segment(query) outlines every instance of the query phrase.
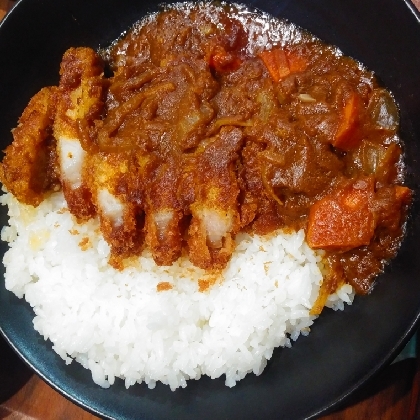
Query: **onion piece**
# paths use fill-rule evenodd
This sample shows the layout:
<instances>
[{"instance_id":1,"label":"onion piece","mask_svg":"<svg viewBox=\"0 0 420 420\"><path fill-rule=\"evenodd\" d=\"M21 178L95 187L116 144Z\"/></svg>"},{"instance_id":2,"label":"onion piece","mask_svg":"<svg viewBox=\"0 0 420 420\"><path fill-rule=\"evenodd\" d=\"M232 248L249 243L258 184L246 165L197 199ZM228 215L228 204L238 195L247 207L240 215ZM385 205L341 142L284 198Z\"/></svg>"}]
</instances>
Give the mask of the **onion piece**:
<instances>
[{"instance_id":1,"label":"onion piece","mask_svg":"<svg viewBox=\"0 0 420 420\"><path fill-rule=\"evenodd\" d=\"M389 92L382 88L377 88L379 89L375 89L369 101L368 108L368 112L370 116L376 127L376 128L386 130L396 130L399 124L399 114L397 106L394 99Z\"/></svg>"},{"instance_id":2,"label":"onion piece","mask_svg":"<svg viewBox=\"0 0 420 420\"><path fill-rule=\"evenodd\" d=\"M311 95L304 93L298 95L298 99L302 102L307 103L312 103L316 102L316 99L311 96Z\"/></svg>"},{"instance_id":3,"label":"onion piece","mask_svg":"<svg viewBox=\"0 0 420 420\"><path fill-rule=\"evenodd\" d=\"M263 167L261 172L263 185L269 196L275 200L278 204L282 206L284 205L283 201L276 195L272 186L267 176L268 176L267 171L268 173L267 167Z\"/></svg>"}]
</instances>

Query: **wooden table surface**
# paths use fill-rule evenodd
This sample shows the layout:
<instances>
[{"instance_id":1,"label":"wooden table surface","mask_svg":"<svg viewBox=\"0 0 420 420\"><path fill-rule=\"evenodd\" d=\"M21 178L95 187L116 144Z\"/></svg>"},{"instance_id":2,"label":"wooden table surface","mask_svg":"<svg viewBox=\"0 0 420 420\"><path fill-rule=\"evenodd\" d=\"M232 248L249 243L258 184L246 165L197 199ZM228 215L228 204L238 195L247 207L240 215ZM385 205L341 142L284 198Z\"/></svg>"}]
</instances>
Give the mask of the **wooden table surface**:
<instances>
[{"instance_id":1,"label":"wooden table surface","mask_svg":"<svg viewBox=\"0 0 420 420\"><path fill-rule=\"evenodd\" d=\"M342 408L320 419L324 420L353 420L357 419L382 420L420 420L419 396L420 392L420 357L416 359L407 359L390 365L377 376L369 381L348 400ZM11 396L4 401L0 399L0 419L19 420L66 420L70 419L87 420L93 420L98 418L69 401L52 388L36 375L31 373L23 364L12 356L13 360L13 368L18 370L11 370L9 374L14 375L14 388ZM7 0L0 0L0 21L6 13L15 2ZM420 10L420 0L413 0L414 5ZM4 379L0 377L0 385L4 385Z\"/></svg>"}]
</instances>

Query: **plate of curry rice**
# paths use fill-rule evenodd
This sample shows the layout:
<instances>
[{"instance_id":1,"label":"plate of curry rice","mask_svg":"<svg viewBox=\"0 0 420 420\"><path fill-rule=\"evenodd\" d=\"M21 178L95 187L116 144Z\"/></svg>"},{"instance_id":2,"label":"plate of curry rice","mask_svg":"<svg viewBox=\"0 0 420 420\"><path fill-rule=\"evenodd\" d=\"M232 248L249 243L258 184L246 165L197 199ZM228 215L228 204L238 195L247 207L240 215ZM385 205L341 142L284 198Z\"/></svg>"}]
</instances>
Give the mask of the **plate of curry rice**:
<instances>
[{"instance_id":1,"label":"plate of curry rice","mask_svg":"<svg viewBox=\"0 0 420 420\"><path fill-rule=\"evenodd\" d=\"M415 331L420 313L419 254L420 126L416 91L420 77L414 58L420 49L420 16L408 0L362 1L286 1L138 3L125 0L55 1L21 0L0 25L1 80L0 127L3 155L0 163L3 277L0 287L0 331L11 346L36 373L67 398L94 414L108 419L314 418L333 410L396 356Z\"/></svg>"}]
</instances>

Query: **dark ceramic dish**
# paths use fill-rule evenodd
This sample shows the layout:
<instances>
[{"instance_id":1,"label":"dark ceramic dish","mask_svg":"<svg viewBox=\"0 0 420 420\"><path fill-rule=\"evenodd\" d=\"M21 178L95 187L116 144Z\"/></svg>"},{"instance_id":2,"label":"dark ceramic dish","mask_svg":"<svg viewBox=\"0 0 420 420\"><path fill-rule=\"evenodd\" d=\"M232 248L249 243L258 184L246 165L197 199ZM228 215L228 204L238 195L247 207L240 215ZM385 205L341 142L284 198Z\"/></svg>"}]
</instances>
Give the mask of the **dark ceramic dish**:
<instances>
[{"instance_id":1,"label":"dark ceramic dish","mask_svg":"<svg viewBox=\"0 0 420 420\"><path fill-rule=\"evenodd\" d=\"M415 192L415 201L408 225L408 233L398 256L379 279L373 294L367 297L360 297L342 313L324 312L309 337L300 338L291 349L276 351L265 372L259 377L250 374L232 390L224 386L224 379L212 380L206 378L190 382L187 388L171 392L168 386L158 385L154 391L138 385L126 390L121 381L106 391L92 383L90 372L75 363L67 366L32 328L32 309L0 285L0 325L3 335L27 363L50 384L82 407L104 417L124 419L238 419L273 418L296 419L314 417L336 406L395 356L414 331L420 314L420 214L419 210L420 182L420 16L408 0L252 0L245 3L280 17L284 17L309 30L323 40L340 47L345 54L356 58L375 71L384 84L394 93L401 109L401 136L406 141L407 183ZM157 3L152 0L24 0L19 2L0 27L0 137L2 150L12 139L10 132L31 96L44 86L58 83L58 68L62 54L69 46L105 46L146 13L157 9ZM6 222L6 210L1 209L1 223ZM1 253L7 247L2 244Z\"/></svg>"}]
</instances>

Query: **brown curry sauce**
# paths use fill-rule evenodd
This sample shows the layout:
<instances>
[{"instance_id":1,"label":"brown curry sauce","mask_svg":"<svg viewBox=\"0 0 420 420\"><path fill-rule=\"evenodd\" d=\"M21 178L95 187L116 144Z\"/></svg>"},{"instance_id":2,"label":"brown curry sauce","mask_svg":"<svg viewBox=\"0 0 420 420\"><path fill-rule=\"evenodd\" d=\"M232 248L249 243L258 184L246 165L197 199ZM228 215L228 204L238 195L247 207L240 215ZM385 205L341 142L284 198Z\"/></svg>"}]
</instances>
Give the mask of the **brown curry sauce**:
<instances>
[{"instance_id":1,"label":"brown curry sauce","mask_svg":"<svg viewBox=\"0 0 420 420\"><path fill-rule=\"evenodd\" d=\"M305 229L307 241L313 249L324 249L328 270L316 305L322 307L327 295L343 283L351 283L359 294L369 292L376 276L396 253L403 236L407 209L411 200L411 191L402 185L404 170L402 144L398 134L398 109L391 94L379 85L374 75L359 63L288 23L271 21L273 33L264 36L264 20L249 22L255 16L233 6L191 6L170 8L143 22L101 54L113 72L110 78L62 68L61 76L67 83L51 90L47 101L42 95L42 110L49 115L30 124L42 124L44 137L32 145L31 157L14 158L19 139L7 149L0 173L2 183L22 201L35 205L62 181L55 145L57 141L49 128L56 117L60 95L72 96L79 86L94 86L95 106L88 104L84 115L69 123L77 127L80 142L87 155L83 168L83 198L89 211L75 215L81 219L98 212L104 237L111 246L111 263L119 269L123 259L140 253L144 245L149 247L158 265L170 265L186 249L194 265L210 270L224 268L234 248L234 238L239 229L259 234L268 234L278 229ZM122 224L114 223L102 208L98 196L104 187L123 207ZM35 169L42 169L42 188L33 189L30 182L22 183ZM86 49L73 49L70 61L84 60ZM70 191L66 199L71 201L76 191ZM94 82L83 83L83 77L90 77Z\"/></svg>"}]
</instances>

